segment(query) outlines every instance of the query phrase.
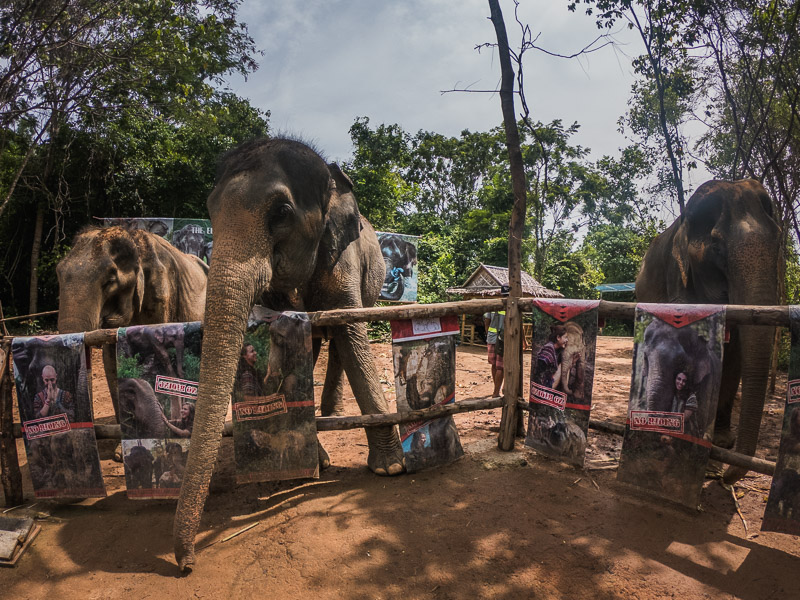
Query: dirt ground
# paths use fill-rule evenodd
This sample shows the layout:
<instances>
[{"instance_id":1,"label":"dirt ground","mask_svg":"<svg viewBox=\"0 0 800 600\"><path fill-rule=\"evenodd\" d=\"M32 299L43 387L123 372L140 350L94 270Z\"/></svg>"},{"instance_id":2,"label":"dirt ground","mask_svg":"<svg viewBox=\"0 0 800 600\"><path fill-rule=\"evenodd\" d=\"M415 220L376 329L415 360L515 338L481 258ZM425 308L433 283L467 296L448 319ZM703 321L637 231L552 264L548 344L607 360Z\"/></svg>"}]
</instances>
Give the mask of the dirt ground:
<instances>
[{"instance_id":1,"label":"dirt ground","mask_svg":"<svg viewBox=\"0 0 800 600\"><path fill-rule=\"evenodd\" d=\"M27 471L23 470L29 502L7 516L35 516L43 530L16 569L0 569L0 598L200 598L422 598L445 599L490 598L682 598L797 598L800 546L796 537L759 531L770 481L767 476L748 476L736 490L747 531L730 494L715 480L706 480L700 511L689 511L653 498L615 481L621 438L590 431L586 467L583 471L537 456L520 444L509 454L495 450L500 410L459 414L455 417L467 455L452 465L394 478L378 478L366 469L367 446L363 430L319 433L334 463L318 480L234 486L231 439L226 437L197 540L198 554L194 573L179 578L172 553L173 502L127 500L121 466L111 460L115 443L101 440L100 449L108 497L77 502L34 502ZM632 338L605 338L600 338L592 418L624 422L630 379ZM457 399L485 397L492 393L484 347L458 347ZM760 455L774 460L785 389L784 373L765 411ZM97 352L93 379L97 422L114 422ZM390 345L374 344L373 350L392 411L394 395ZM358 414L355 402L346 388L348 414ZM525 353L525 370L529 373L530 353ZM320 364L315 379L323 380Z\"/></svg>"}]
</instances>

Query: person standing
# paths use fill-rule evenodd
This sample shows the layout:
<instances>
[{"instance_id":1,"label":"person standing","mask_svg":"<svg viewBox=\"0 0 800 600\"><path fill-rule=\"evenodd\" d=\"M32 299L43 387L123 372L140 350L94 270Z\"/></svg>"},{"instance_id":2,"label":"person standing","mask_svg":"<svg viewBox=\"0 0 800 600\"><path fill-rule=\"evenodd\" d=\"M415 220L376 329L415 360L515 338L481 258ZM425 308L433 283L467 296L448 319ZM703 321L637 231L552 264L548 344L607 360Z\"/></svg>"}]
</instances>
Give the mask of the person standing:
<instances>
[{"instance_id":1,"label":"person standing","mask_svg":"<svg viewBox=\"0 0 800 600\"><path fill-rule=\"evenodd\" d=\"M484 322L487 333L488 361L491 366L491 373L494 386L493 397L499 397L504 378L504 365L503 358L504 350L503 345L505 310L501 311L484 313Z\"/></svg>"}]
</instances>

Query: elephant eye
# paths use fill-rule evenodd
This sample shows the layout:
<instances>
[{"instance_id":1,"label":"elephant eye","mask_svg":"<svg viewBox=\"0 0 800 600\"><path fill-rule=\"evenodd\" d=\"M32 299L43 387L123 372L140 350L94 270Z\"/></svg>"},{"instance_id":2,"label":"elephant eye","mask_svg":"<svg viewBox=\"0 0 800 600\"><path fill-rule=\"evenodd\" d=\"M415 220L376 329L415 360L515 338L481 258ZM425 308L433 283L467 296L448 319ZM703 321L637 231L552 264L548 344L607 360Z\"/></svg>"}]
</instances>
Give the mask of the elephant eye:
<instances>
[{"instance_id":1,"label":"elephant eye","mask_svg":"<svg viewBox=\"0 0 800 600\"><path fill-rule=\"evenodd\" d=\"M292 206L288 204L283 203L275 206L271 212L270 210L269 221L271 227L286 225L295 212Z\"/></svg>"}]
</instances>

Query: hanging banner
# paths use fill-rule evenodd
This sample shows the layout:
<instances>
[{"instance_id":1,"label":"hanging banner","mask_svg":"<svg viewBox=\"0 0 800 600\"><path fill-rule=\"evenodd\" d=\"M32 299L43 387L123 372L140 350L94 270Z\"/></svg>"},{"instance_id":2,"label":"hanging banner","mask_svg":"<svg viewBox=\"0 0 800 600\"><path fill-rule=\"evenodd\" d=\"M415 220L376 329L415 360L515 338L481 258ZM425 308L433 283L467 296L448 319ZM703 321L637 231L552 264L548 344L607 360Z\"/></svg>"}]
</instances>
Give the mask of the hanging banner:
<instances>
[{"instance_id":1,"label":"hanging banner","mask_svg":"<svg viewBox=\"0 0 800 600\"><path fill-rule=\"evenodd\" d=\"M525 444L543 454L583 467L590 414L595 364L599 301L536 299L534 303L532 353L528 428Z\"/></svg>"},{"instance_id":2,"label":"hanging banner","mask_svg":"<svg viewBox=\"0 0 800 600\"><path fill-rule=\"evenodd\" d=\"M319 456L314 405L313 374L313 358L310 321L305 313L285 312L279 313L256 307L251 315L240 354L232 398L234 446L238 483L304 478L317 478L319 474Z\"/></svg>"},{"instance_id":3,"label":"hanging banner","mask_svg":"<svg viewBox=\"0 0 800 600\"><path fill-rule=\"evenodd\" d=\"M697 506L710 451L720 383L725 326L724 307L713 305L678 306L674 305L638 304L636 310L634 335L635 339L631 388L627 420L617 479L655 492L663 497L693 508Z\"/></svg>"},{"instance_id":4,"label":"hanging banner","mask_svg":"<svg viewBox=\"0 0 800 600\"><path fill-rule=\"evenodd\" d=\"M144 230L163 237L178 249L187 254L192 254L210 264L213 247L213 232L210 219L140 218L103 218L103 226L118 226L131 230Z\"/></svg>"},{"instance_id":5,"label":"hanging banner","mask_svg":"<svg viewBox=\"0 0 800 600\"><path fill-rule=\"evenodd\" d=\"M117 342L117 370L123 457L128 497L136 499L177 498L182 481L194 419L199 376L202 341L202 328L199 322L119 328Z\"/></svg>"},{"instance_id":6,"label":"hanging banner","mask_svg":"<svg viewBox=\"0 0 800 600\"><path fill-rule=\"evenodd\" d=\"M22 423L23 438L36 498L78 498L106 496L95 435L88 369L88 353L84 343L84 333L76 334L15 338L12 344L13 361L19 411Z\"/></svg>"},{"instance_id":7,"label":"hanging banner","mask_svg":"<svg viewBox=\"0 0 800 600\"><path fill-rule=\"evenodd\" d=\"M386 267L385 277L379 299L387 301L402 302L416 302L418 285L417 252L419 237L394 233L376 232Z\"/></svg>"},{"instance_id":8,"label":"hanging banner","mask_svg":"<svg viewBox=\"0 0 800 600\"><path fill-rule=\"evenodd\" d=\"M762 531L772 531L800 535L800 306L790 307L791 348L786 400L781 438L775 470L762 524Z\"/></svg>"},{"instance_id":9,"label":"hanging banner","mask_svg":"<svg viewBox=\"0 0 800 600\"><path fill-rule=\"evenodd\" d=\"M399 412L417 410L455 402L455 337L459 332L458 318L454 315L439 318L391 321L393 341L393 359L395 375L397 408ZM452 462L464 454L453 417L449 416L440 418L400 424L400 436L405 456L406 470L411 472Z\"/></svg>"}]
</instances>

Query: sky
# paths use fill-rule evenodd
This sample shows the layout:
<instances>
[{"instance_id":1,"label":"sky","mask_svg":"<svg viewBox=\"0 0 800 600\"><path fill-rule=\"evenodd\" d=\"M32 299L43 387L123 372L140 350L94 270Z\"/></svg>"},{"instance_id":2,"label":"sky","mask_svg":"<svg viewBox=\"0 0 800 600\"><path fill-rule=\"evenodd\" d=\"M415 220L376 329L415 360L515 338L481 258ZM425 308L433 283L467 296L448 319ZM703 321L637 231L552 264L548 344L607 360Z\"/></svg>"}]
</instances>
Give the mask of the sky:
<instances>
[{"instance_id":1,"label":"sky","mask_svg":"<svg viewBox=\"0 0 800 600\"><path fill-rule=\"evenodd\" d=\"M474 49L481 44L497 42L486 0L284 0L277 2L245 0L239 14L264 56L259 58L260 68L245 81L238 77L230 80L232 90L263 110L269 110L271 132L295 135L312 142L330 160L343 161L352 157L353 148L348 131L357 117L368 117L372 126L397 123L409 133L425 130L456 137L465 129L484 132L502 123L500 100L497 93L441 92L454 89L495 90L499 86L500 66L494 48ZM525 91L533 119L544 122L559 118L567 125L576 120L582 127L571 142L591 149L591 158L616 154L627 142L618 131L617 121L625 112L634 77L629 60L642 52L639 40L625 29L614 36L622 43L576 59L555 58L533 50L524 54ZM521 0L520 18L538 38L537 44L554 53L571 54L590 43L599 34L592 17L567 11L567 0ZM513 17L513 1L500 0L511 47L519 46L521 32Z\"/></svg>"}]
</instances>

